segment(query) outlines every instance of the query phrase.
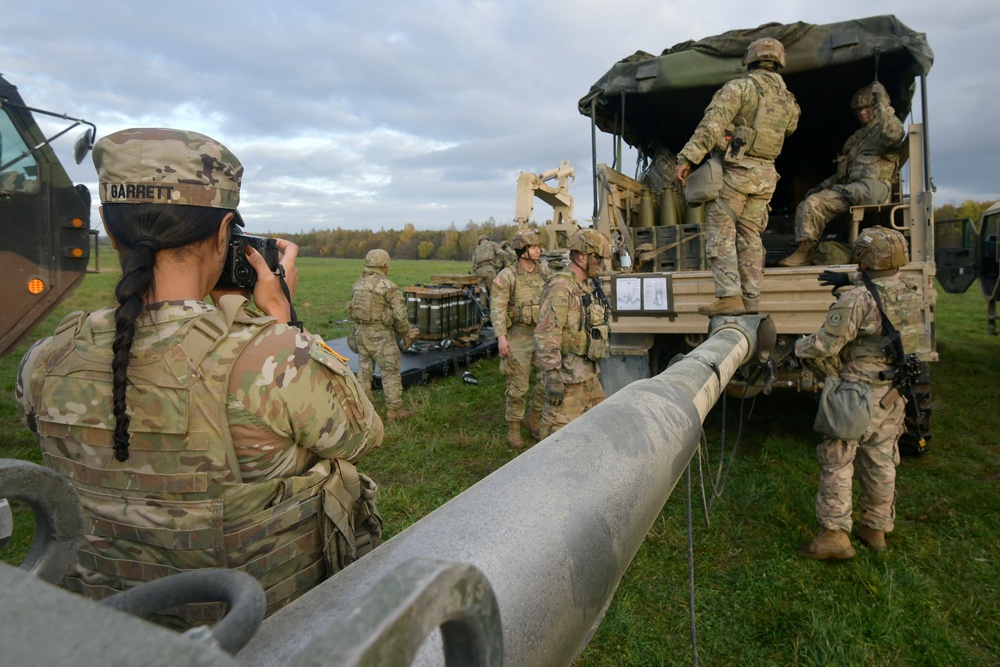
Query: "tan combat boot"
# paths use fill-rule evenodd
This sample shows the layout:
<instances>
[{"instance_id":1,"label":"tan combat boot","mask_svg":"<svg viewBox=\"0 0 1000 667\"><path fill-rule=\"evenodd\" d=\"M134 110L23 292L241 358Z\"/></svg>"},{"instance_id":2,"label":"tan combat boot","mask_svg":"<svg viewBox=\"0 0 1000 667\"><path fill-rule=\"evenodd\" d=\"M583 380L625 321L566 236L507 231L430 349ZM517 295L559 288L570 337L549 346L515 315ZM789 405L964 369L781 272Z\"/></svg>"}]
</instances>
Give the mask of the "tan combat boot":
<instances>
[{"instance_id":1,"label":"tan combat boot","mask_svg":"<svg viewBox=\"0 0 1000 667\"><path fill-rule=\"evenodd\" d=\"M857 524L854 531L860 540L876 551L882 552L886 551L887 547L885 540L885 535L884 531L874 529L861 524Z\"/></svg>"},{"instance_id":2,"label":"tan combat boot","mask_svg":"<svg viewBox=\"0 0 1000 667\"><path fill-rule=\"evenodd\" d=\"M824 529L809 545L799 548L799 551L804 557L815 560L838 559L848 559L854 557L856 553L851 544L847 531Z\"/></svg>"},{"instance_id":3,"label":"tan combat boot","mask_svg":"<svg viewBox=\"0 0 1000 667\"><path fill-rule=\"evenodd\" d=\"M778 262L779 266L788 267L810 266L812 254L818 244L815 240L807 239L800 242L798 248L789 256L783 259Z\"/></svg>"},{"instance_id":4,"label":"tan combat boot","mask_svg":"<svg viewBox=\"0 0 1000 667\"><path fill-rule=\"evenodd\" d=\"M711 317L723 315L732 316L743 315L745 311L742 298L738 296L717 298L713 303L698 308L698 313L705 316Z\"/></svg>"},{"instance_id":5,"label":"tan combat boot","mask_svg":"<svg viewBox=\"0 0 1000 667\"><path fill-rule=\"evenodd\" d=\"M540 410L529 410L522 419L521 423L536 440L540 439L539 428L541 414Z\"/></svg>"},{"instance_id":6,"label":"tan combat boot","mask_svg":"<svg viewBox=\"0 0 1000 667\"><path fill-rule=\"evenodd\" d=\"M508 424L508 443L511 448L516 449L520 449L524 448L525 444L522 439L520 431L520 422L515 420L511 420L507 422Z\"/></svg>"},{"instance_id":7,"label":"tan combat boot","mask_svg":"<svg viewBox=\"0 0 1000 667\"><path fill-rule=\"evenodd\" d=\"M413 415L412 411L401 408L389 408L387 412L387 421L390 423L404 420Z\"/></svg>"}]
</instances>

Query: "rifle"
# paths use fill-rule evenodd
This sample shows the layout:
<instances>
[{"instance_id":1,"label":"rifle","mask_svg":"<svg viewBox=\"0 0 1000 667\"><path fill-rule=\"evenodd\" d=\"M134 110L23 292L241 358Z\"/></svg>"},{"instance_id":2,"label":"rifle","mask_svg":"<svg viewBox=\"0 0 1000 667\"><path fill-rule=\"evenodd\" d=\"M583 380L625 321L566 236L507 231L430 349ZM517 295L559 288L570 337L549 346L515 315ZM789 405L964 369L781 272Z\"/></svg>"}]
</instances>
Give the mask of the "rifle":
<instances>
[{"instance_id":1,"label":"rifle","mask_svg":"<svg viewBox=\"0 0 1000 667\"><path fill-rule=\"evenodd\" d=\"M883 332L887 333L880 346L891 358L891 369L879 373L880 380L892 380L892 388L879 403L884 409L901 395L906 399L906 409L916 430L916 435L920 443L924 442L927 434L925 415L921 409L917 386L922 370L922 364L916 354L906 354L901 335L886 315L876 288L866 272L862 272L861 277L866 287L873 298L881 316Z\"/></svg>"}]
</instances>

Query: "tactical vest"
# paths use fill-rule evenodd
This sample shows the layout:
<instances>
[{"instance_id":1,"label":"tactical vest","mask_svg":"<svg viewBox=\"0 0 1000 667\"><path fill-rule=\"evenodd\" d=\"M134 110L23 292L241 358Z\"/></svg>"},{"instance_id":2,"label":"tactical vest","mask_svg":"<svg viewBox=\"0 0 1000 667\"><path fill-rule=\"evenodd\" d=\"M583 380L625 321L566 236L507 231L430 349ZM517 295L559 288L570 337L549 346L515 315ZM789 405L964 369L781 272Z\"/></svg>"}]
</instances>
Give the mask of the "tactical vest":
<instances>
[{"instance_id":1,"label":"tactical vest","mask_svg":"<svg viewBox=\"0 0 1000 667\"><path fill-rule=\"evenodd\" d=\"M128 406L131 417L129 459L120 463L114 459L113 434L111 350L93 343L97 325L80 312L66 316L38 360L44 371L35 396L38 432L45 465L70 478L79 495L86 523L76 566L66 577L65 587L97 600L149 580L194 568L229 568L242 570L257 578L265 589L268 615L347 564L330 550L344 549L344 540L335 535L342 523L353 536L353 498L365 495L360 486L375 486L344 460L322 460L300 476L244 483L235 454L226 412L230 370L238 356L274 319L239 315L230 296L223 299L226 316L211 311L187 321L173 337L180 342L162 352L142 353L129 364ZM177 606L167 619L182 626L210 622L221 616L221 603ZM87 397L87 404L73 410L65 396ZM363 547L348 555L348 561L359 555ZM45 410L55 404L71 409Z\"/></svg>"},{"instance_id":2,"label":"tactical vest","mask_svg":"<svg viewBox=\"0 0 1000 667\"><path fill-rule=\"evenodd\" d=\"M875 280L885 314L901 335L904 349L907 354L916 352L920 343L919 336L921 298L919 292L900 279ZM881 346L887 333L882 331L881 334L860 336L846 345L841 354L844 361L857 360L874 360L891 361L891 351L882 350ZM867 288L863 286L856 288L867 292Z\"/></svg>"},{"instance_id":3,"label":"tactical vest","mask_svg":"<svg viewBox=\"0 0 1000 667\"><path fill-rule=\"evenodd\" d=\"M508 327L515 324L531 326L537 324L540 313L540 305L541 291L544 284L544 279L541 275L541 268L537 267L533 272L521 272L515 267L508 269L513 276L512 291L507 306ZM537 275L537 280L532 279Z\"/></svg>"},{"instance_id":4,"label":"tactical vest","mask_svg":"<svg viewBox=\"0 0 1000 667\"><path fill-rule=\"evenodd\" d=\"M352 319L360 324L378 324L392 327L392 313L386 299L387 284L380 273L366 271L355 283L352 288L352 296L349 310L349 314Z\"/></svg>"},{"instance_id":5,"label":"tactical vest","mask_svg":"<svg viewBox=\"0 0 1000 667\"><path fill-rule=\"evenodd\" d=\"M495 257L496 253L492 243L488 241L485 243L480 243L476 248L473 258L473 271L487 265L495 265Z\"/></svg>"},{"instance_id":6,"label":"tactical vest","mask_svg":"<svg viewBox=\"0 0 1000 667\"><path fill-rule=\"evenodd\" d=\"M774 85L764 86L756 78L755 73L751 73L748 77L753 84L758 94L754 117L750 124L753 128L755 136L747 152L748 156L770 160L776 159L781 151L788 127L794 115L794 111L797 107L794 97L784 86Z\"/></svg>"},{"instance_id":7,"label":"tactical vest","mask_svg":"<svg viewBox=\"0 0 1000 667\"><path fill-rule=\"evenodd\" d=\"M573 296L569 309L576 308L580 318L566 317L567 326L563 327L561 345L561 355L572 354L585 357L592 361L598 361L610 355L609 332L609 310L605 301L596 297L588 281L580 292L579 283L572 273L564 273L573 287Z\"/></svg>"}]
</instances>

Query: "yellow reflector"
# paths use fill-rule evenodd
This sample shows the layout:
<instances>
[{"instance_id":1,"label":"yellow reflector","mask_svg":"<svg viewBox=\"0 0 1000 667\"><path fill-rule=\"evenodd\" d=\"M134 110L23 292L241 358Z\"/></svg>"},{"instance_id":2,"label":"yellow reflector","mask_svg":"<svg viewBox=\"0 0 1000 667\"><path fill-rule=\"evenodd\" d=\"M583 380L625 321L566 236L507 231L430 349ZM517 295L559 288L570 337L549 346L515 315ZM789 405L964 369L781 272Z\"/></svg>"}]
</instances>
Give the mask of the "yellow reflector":
<instances>
[{"instance_id":1,"label":"yellow reflector","mask_svg":"<svg viewBox=\"0 0 1000 667\"><path fill-rule=\"evenodd\" d=\"M72 256L76 258L82 257L84 255L84 251L80 248L72 248L71 251Z\"/></svg>"},{"instance_id":2,"label":"yellow reflector","mask_svg":"<svg viewBox=\"0 0 1000 667\"><path fill-rule=\"evenodd\" d=\"M45 285L42 280L37 278L32 278L28 283L28 289L29 293L34 294L38 294L42 293L45 289Z\"/></svg>"}]
</instances>

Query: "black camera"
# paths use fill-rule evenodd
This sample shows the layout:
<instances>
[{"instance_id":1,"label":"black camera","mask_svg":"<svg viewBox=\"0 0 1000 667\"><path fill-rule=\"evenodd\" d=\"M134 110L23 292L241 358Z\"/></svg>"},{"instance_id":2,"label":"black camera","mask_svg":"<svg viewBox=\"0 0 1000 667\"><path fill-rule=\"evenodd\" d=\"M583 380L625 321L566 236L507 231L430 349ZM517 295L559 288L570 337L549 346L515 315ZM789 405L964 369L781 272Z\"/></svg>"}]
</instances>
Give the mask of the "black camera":
<instances>
[{"instance_id":1,"label":"black camera","mask_svg":"<svg viewBox=\"0 0 1000 667\"><path fill-rule=\"evenodd\" d=\"M216 289L252 289L257 281L257 273L247 258L245 249L248 245L259 252L272 272L277 271L279 266L279 251L275 239L241 234L234 234L230 240L223 271L216 285Z\"/></svg>"}]
</instances>

